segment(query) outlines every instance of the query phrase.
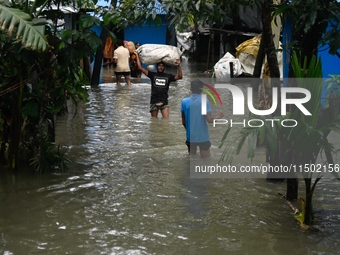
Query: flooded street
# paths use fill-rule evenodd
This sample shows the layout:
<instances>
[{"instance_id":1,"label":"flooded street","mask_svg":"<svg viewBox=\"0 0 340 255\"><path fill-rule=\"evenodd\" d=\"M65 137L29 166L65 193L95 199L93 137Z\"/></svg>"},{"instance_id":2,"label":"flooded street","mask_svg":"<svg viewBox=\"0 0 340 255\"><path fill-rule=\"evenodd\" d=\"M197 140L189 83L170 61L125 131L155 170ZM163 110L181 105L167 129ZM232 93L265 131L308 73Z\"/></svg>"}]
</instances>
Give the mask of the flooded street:
<instances>
[{"instance_id":1,"label":"flooded street","mask_svg":"<svg viewBox=\"0 0 340 255\"><path fill-rule=\"evenodd\" d=\"M132 79L132 86L115 86L112 69L103 69L103 82L98 88L89 90L89 101L78 108L76 116L73 104L69 104L69 114L59 118L57 125L57 142L69 148L69 156L74 162L67 173L61 174L0 176L0 255L42 254L84 254L88 255L103 254L140 254L213 255L238 254L247 255L320 254L324 255L339 254L340 224L340 181L324 179L317 186L314 197L317 225L325 228L324 232L303 231L297 224L287 203L279 197L278 193L285 193L286 183L270 183L263 179L250 179L219 178L201 179L190 178L189 172L190 160L185 143L185 130L181 123L180 108L182 98L190 95L190 82L192 78L210 76L203 74L205 67L182 64L184 78L171 86L169 93L170 119L151 119L149 112L150 82L148 78ZM224 129L211 133L212 160L218 161L222 151L218 148ZM250 162L244 155L235 159L236 163ZM300 196L304 196L304 183L300 181ZM265 162L265 157L260 152L257 162Z\"/></svg>"}]
</instances>

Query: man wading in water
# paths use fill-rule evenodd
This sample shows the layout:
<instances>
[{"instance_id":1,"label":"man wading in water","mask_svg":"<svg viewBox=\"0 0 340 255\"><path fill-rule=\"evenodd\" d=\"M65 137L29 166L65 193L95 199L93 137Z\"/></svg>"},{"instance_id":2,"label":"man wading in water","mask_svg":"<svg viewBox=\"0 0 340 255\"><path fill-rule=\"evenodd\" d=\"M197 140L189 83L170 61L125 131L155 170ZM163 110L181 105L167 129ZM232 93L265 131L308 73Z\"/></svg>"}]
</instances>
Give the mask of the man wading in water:
<instances>
[{"instance_id":1,"label":"man wading in water","mask_svg":"<svg viewBox=\"0 0 340 255\"><path fill-rule=\"evenodd\" d=\"M202 115L202 88L204 87L204 83L200 80L196 79L191 82L191 89L192 95L189 97L183 99L181 105L181 109L182 123L186 130L186 144L190 155L196 155L198 146L200 149L200 157L205 158L210 157L210 149L211 145L209 132L207 123L213 123L215 119L219 119L223 117L223 112L219 111L216 117L213 117L211 108L210 103L207 99L206 104L206 115Z\"/></svg>"},{"instance_id":2,"label":"man wading in water","mask_svg":"<svg viewBox=\"0 0 340 255\"><path fill-rule=\"evenodd\" d=\"M163 118L168 118L169 116L168 96L169 86L171 82L176 81L182 78L182 70L180 64L180 60L178 59L176 60L177 68L177 75L170 74L164 72L165 66L166 65L162 62L156 64L157 72L152 72L142 67L139 57L138 53L136 50L135 52L137 59L137 63L138 67L146 76L150 78L151 82L151 89L150 108L150 112L152 117L157 117L160 110Z\"/></svg>"}]
</instances>

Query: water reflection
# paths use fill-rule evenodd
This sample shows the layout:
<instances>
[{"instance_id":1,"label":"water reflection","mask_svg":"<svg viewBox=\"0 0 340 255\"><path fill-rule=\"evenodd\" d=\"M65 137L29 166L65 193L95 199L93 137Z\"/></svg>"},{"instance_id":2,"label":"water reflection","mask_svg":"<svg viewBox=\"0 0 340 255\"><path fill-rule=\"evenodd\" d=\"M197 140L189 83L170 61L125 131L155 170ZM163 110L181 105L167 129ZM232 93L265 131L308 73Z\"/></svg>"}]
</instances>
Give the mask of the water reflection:
<instances>
[{"instance_id":1,"label":"water reflection","mask_svg":"<svg viewBox=\"0 0 340 255\"><path fill-rule=\"evenodd\" d=\"M149 112L150 85L147 78L142 78L141 82L133 80L131 86L116 86L110 73L103 76L106 81L99 88L90 90L90 101L79 107L82 111L75 117L70 114L58 120L58 141L70 148L70 155L75 162L69 173L38 176L1 176L0 193L0 254L188 254L214 255L221 254L337 254L340 225L338 190L339 183L335 181L321 180L315 200L316 215L327 231L323 233L302 232L292 217L290 209L277 193L285 193L285 183L269 183L262 179L192 179L189 174L190 161L185 143L185 131L181 123L180 112L180 101L190 94L189 86L191 77L203 75L204 68L183 66L185 79L171 86L169 93L170 119L151 118ZM224 129L211 133L213 162L222 152L217 148ZM246 162L245 156L238 158L238 162ZM202 160L198 156L190 160Z\"/></svg>"}]
</instances>

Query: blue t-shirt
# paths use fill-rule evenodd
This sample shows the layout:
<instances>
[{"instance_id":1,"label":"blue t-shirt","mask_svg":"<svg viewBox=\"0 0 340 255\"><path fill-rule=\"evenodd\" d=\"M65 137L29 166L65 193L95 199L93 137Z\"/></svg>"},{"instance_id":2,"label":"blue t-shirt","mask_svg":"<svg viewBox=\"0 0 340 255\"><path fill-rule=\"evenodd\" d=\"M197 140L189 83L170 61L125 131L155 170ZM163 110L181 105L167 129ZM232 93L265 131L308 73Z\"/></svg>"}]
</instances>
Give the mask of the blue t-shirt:
<instances>
[{"instance_id":1,"label":"blue t-shirt","mask_svg":"<svg viewBox=\"0 0 340 255\"><path fill-rule=\"evenodd\" d=\"M202 98L201 94L192 94L191 96L182 100L181 108L181 112L184 114L186 122L186 138L188 142L206 142L210 140L208 129L208 125L205 116L201 114L201 100ZM212 113L210 103L207 99L207 113Z\"/></svg>"},{"instance_id":2,"label":"blue t-shirt","mask_svg":"<svg viewBox=\"0 0 340 255\"><path fill-rule=\"evenodd\" d=\"M171 82L175 81L175 75L166 73L152 72L149 71L147 76L150 78L151 82L151 93L150 104L153 104L161 102L165 105L169 104L168 103L168 96L169 86Z\"/></svg>"}]
</instances>

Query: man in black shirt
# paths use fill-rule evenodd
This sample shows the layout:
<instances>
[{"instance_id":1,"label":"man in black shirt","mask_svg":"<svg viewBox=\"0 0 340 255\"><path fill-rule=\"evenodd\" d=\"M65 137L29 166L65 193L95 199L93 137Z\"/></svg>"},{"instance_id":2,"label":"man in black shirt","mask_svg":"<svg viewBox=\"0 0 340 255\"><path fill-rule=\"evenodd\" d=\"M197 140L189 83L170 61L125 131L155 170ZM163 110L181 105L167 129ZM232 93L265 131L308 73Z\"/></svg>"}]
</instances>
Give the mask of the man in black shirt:
<instances>
[{"instance_id":1,"label":"man in black shirt","mask_svg":"<svg viewBox=\"0 0 340 255\"><path fill-rule=\"evenodd\" d=\"M182 70L180 64L180 59L176 60L177 66L177 75L170 74L164 72L165 66L164 62L157 63L157 72L152 72L142 67L139 57L138 53L135 52L137 59L137 63L138 67L146 76L150 78L151 82L151 89L150 108L150 112L152 117L157 117L160 110L163 118L169 118L168 93L170 83L177 80L182 79Z\"/></svg>"}]
</instances>

